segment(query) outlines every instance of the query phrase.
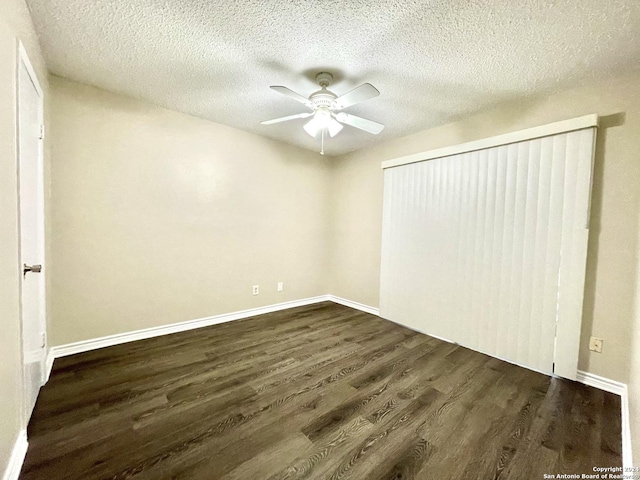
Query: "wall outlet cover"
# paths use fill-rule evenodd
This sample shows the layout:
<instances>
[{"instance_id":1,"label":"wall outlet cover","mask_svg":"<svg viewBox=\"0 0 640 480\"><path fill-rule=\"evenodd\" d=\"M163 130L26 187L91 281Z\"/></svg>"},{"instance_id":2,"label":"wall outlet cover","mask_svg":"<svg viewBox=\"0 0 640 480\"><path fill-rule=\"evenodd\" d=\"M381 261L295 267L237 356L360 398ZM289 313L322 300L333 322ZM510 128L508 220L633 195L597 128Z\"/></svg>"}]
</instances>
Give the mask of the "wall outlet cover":
<instances>
[{"instance_id":1,"label":"wall outlet cover","mask_svg":"<svg viewBox=\"0 0 640 480\"><path fill-rule=\"evenodd\" d=\"M603 344L603 339L591 336L590 339L589 346L589 350L595 352L600 353L602 352Z\"/></svg>"}]
</instances>

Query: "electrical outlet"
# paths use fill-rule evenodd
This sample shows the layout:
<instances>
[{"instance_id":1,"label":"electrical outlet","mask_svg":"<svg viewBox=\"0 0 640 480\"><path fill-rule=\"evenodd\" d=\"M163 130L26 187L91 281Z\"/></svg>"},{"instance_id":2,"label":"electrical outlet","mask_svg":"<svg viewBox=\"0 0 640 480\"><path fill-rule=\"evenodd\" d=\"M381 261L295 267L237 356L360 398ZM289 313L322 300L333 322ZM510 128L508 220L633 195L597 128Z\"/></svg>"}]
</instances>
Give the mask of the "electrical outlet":
<instances>
[{"instance_id":1,"label":"electrical outlet","mask_svg":"<svg viewBox=\"0 0 640 480\"><path fill-rule=\"evenodd\" d=\"M252 294L254 295L258 295L259 293L259 285L254 285L252 289Z\"/></svg>"},{"instance_id":2,"label":"electrical outlet","mask_svg":"<svg viewBox=\"0 0 640 480\"><path fill-rule=\"evenodd\" d=\"M278 282L277 285L277 290L278 292L282 292L284 290L284 286L283 282Z\"/></svg>"},{"instance_id":3,"label":"electrical outlet","mask_svg":"<svg viewBox=\"0 0 640 480\"><path fill-rule=\"evenodd\" d=\"M591 336L590 339L589 346L589 350L599 353L603 352L602 351L603 345L603 339Z\"/></svg>"}]
</instances>

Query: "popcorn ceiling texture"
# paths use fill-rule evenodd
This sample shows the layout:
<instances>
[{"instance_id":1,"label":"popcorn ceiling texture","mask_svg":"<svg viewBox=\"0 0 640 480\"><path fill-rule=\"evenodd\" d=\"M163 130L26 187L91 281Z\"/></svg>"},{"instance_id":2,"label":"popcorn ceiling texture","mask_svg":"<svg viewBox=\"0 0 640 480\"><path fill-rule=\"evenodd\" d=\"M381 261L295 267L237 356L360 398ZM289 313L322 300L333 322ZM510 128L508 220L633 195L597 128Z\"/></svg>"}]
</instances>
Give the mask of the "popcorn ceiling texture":
<instances>
[{"instance_id":1,"label":"popcorn ceiling texture","mask_svg":"<svg viewBox=\"0 0 640 480\"><path fill-rule=\"evenodd\" d=\"M28 0L50 71L55 74L313 150L318 151L319 145L302 130L303 120L263 127L259 121L306 111L306 107L270 90L268 85L285 85L306 96L317 88L312 79L318 71L331 71L337 79L331 89L339 95L364 82L373 83L381 92L381 96L345 110L387 125L378 137L347 127L324 147L328 155L337 155L439 125L513 98L555 91L587 81L640 68L640 0L472 0L468 1L332 0Z\"/></svg>"}]
</instances>

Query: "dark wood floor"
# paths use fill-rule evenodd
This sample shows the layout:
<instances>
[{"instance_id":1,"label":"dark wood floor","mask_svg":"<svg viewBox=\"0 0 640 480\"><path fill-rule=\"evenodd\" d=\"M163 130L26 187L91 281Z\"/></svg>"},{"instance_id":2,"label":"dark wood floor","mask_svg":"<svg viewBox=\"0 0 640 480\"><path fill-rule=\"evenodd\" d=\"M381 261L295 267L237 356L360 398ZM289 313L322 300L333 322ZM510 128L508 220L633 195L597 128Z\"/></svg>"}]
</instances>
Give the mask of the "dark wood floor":
<instances>
[{"instance_id":1,"label":"dark wood floor","mask_svg":"<svg viewBox=\"0 0 640 480\"><path fill-rule=\"evenodd\" d=\"M21 479L285 479L311 478L316 479L542 479L544 473L591 473L593 466L621 466L620 397L572 382L551 378L415 332L364 313L328 302L215 326L103 349L56 360L50 381L41 392L29 429L29 447Z\"/></svg>"}]
</instances>

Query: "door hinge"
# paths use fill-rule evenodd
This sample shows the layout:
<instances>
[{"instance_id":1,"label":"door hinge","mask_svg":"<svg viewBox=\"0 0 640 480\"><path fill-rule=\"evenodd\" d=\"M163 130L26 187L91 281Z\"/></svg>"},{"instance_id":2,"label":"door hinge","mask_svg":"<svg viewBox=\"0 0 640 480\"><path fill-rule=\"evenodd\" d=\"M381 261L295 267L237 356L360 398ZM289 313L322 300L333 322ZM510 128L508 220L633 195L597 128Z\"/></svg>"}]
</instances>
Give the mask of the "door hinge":
<instances>
[{"instance_id":1,"label":"door hinge","mask_svg":"<svg viewBox=\"0 0 640 480\"><path fill-rule=\"evenodd\" d=\"M41 335L41 347L44 348L46 347L47 343L47 333L45 332L44 331Z\"/></svg>"},{"instance_id":2,"label":"door hinge","mask_svg":"<svg viewBox=\"0 0 640 480\"><path fill-rule=\"evenodd\" d=\"M43 140L45 137L45 125L43 124L40 125L39 134L39 139Z\"/></svg>"}]
</instances>

